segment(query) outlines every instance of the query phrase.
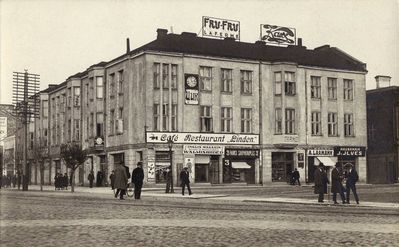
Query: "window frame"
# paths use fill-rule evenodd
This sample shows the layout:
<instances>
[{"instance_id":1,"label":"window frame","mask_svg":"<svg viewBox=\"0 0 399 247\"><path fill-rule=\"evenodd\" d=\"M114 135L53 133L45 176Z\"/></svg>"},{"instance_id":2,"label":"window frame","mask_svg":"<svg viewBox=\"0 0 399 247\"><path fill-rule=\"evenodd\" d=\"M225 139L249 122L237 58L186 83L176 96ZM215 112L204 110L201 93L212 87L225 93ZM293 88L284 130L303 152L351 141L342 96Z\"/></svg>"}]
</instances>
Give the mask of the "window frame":
<instances>
[{"instance_id":1,"label":"window frame","mask_svg":"<svg viewBox=\"0 0 399 247\"><path fill-rule=\"evenodd\" d=\"M281 96L282 94L283 89L282 88L282 72L280 71L276 72L274 72L274 95L277 95ZM278 73L280 78L278 81L278 76L277 78Z\"/></svg>"},{"instance_id":2,"label":"window frame","mask_svg":"<svg viewBox=\"0 0 399 247\"><path fill-rule=\"evenodd\" d=\"M296 81L295 72L289 71L284 71L284 92L286 96L295 96L296 94ZM293 78L291 78L287 79L287 75L292 75ZM288 80L291 79L293 80Z\"/></svg>"},{"instance_id":3,"label":"window frame","mask_svg":"<svg viewBox=\"0 0 399 247\"><path fill-rule=\"evenodd\" d=\"M311 76L311 98L314 99L321 99L321 77L319 76Z\"/></svg>"},{"instance_id":4,"label":"window frame","mask_svg":"<svg viewBox=\"0 0 399 247\"><path fill-rule=\"evenodd\" d=\"M327 78L328 94L328 99L331 100L337 100L337 78L329 77Z\"/></svg>"},{"instance_id":5,"label":"window frame","mask_svg":"<svg viewBox=\"0 0 399 247\"><path fill-rule=\"evenodd\" d=\"M279 135L283 134L283 121L282 108L275 108L275 123L274 134Z\"/></svg>"},{"instance_id":6,"label":"window frame","mask_svg":"<svg viewBox=\"0 0 399 247\"><path fill-rule=\"evenodd\" d=\"M343 79L343 96L344 100L349 101L353 101L354 93L354 87L353 89L354 83L352 79Z\"/></svg>"},{"instance_id":7,"label":"window frame","mask_svg":"<svg viewBox=\"0 0 399 247\"><path fill-rule=\"evenodd\" d=\"M213 125L212 110L212 106L205 105L201 105L200 108L200 128L201 132L213 132ZM208 126L209 128L209 129L207 128Z\"/></svg>"},{"instance_id":8,"label":"window frame","mask_svg":"<svg viewBox=\"0 0 399 247\"><path fill-rule=\"evenodd\" d=\"M344 113L344 137L353 137L355 136L354 131L354 122L353 113Z\"/></svg>"},{"instance_id":9,"label":"window frame","mask_svg":"<svg viewBox=\"0 0 399 247\"><path fill-rule=\"evenodd\" d=\"M233 129L232 122L233 124L233 114L232 107L224 106L222 107L221 108L221 113L220 111L221 117L221 132L224 133L232 133Z\"/></svg>"},{"instance_id":10,"label":"window frame","mask_svg":"<svg viewBox=\"0 0 399 247\"><path fill-rule=\"evenodd\" d=\"M221 92L223 93L227 93L231 94L232 92L232 88L233 76L232 78L233 71L232 69L222 68L221 69Z\"/></svg>"},{"instance_id":11,"label":"window frame","mask_svg":"<svg viewBox=\"0 0 399 247\"><path fill-rule=\"evenodd\" d=\"M321 112L319 111L312 111L311 114L311 135L314 136L322 136L322 125Z\"/></svg>"},{"instance_id":12,"label":"window frame","mask_svg":"<svg viewBox=\"0 0 399 247\"><path fill-rule=\"evenodd\" d=\"M336 112L328 112L327 120L328 130L328 136L331 137L338 137L338 113ZM334 132L336 133L333 133Z\"/></svg>"},{"instance_id":13,"label":"window frame","mask_svg":"<svg viewBox=\"0 0 399 247\"><path fill-rule=\"evenodd\" d=\"M253 71L247 70L240 70L240 76L241 94L244 95L252 95L253 91ZM244 90L247 88L249 90Z\"/></svg>"},{"instance_id":14,"label":"window frame","mask_svg":"<svg viewBox=\"0 0 399 247\"><path fill-rule=\"evenodd\" d=\"M293 108L286 108L285 111L285 134L296 134L296 110Z\"/></svg>"},{"instance_id":15,"label":"window frame","mask_svg":"<svg viewBox=\"0 0 399 247\"><path fill-rule=\"evenodd\" d=\"M200 86L199 84L200 91L207 92L211 92L212 90L212 84L213 74L212 67L208 66L200 66L199 69L199 76ZM208 86L208 83L206 88L205 86L205 79L209 84ZM205 71L209 72L209 75L204 75Z\"/></svg>"},{"instance_id":16,"label":"window frame","mask_svg":"<svg viewBox=\"0 0 399 247\"><path fill-rule=\"evenodd\" d=\"M252 133L253 129L252 122L253 115L252 108L241 108L241 115L240 113L241 119L241 133Z\"/></svg>"}]
</instances>

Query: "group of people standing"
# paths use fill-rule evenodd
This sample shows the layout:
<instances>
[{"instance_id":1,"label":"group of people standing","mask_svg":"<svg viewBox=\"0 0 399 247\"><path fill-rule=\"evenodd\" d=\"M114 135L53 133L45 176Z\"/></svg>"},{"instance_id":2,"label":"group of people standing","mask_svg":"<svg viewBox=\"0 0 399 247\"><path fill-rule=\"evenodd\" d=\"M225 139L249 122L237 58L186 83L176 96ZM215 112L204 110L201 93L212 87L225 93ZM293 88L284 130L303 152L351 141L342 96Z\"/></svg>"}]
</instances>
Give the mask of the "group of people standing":
<instances>
[{"instance_id":1,"label":"group of people standing","mask_svg":"<svg viewBox=\"0 0 399 247\"><path fill-rule=\"evenodd\" d=\"M102 171L98 171L96 177L96 185L97 187L101 187L103 184L104 175ZM91 171L88 176L89 183L89 187L91 188L93 187L94 179L95 179L93 171Z\"/></svg>"},{"instance_id":2,"label":"group of people standing","mask_svg":"<svg viewBox=\"0 0 399 247\"><path fill-rule=\"evenodd\" d=\"M342 204L350 204L350 191L352 190L356 203L359 204L359 200L356 189L356 184L359 178L357 172L355 168L352 164L346 164L343 170L341 163L336 163L331 173L331 181L332 179L331 191L333 195L333 200L334 204L338 204L337 199L337 194L341 196ZM323 203L324 201L324 196L327 192L327 185L329 182L326 170L324 164L321 162L314 172L314 183L315 181L314 193L318 195L318 202Z\"/></svg>"},{"instance_id":3,"label":"group of people standing","mask_svg":"<svg viewBox=\"0 0 399 247\"><path fill-rule=\"evenodd\" d=\"M21 176L13 175L2 175L4 176L0 176L0 188L9 188L13 187L14 189L18 184L18 187L20 187L21 181Z\"/></svg>"},{"instance_id":4,"label":"group of people standing","mask_svg":"<svg viewBox=\"0 0 399 247\"><path fill-rule=\"evenodd\" d=\"M141 199L141 191L143 183L144 177L144 172L142 168L142 162L138 162L136 167L133 171L131 176L130 175L129 168L123 164L117 166L115 170L113 170L110 176L111 186L112 190L116 189L115 198L119 197L120 200L124 200L124 195L126 195L126 191L129 184L129 179L131 178L131 184L134 184L134 199Z\"/></svg>"},{"instance_id":5,"label":"group of people standing","mask_svg":"<svg viewBox=\"0 0 399 247\"><path fill-rule=\"evenodd\" d=\"M54 182L55 190L67 190L70 182L68 178L68 177L67 173L64 173L64 175L61 173L56 173L55 177L54 178Z\"/></svg>"}]
</instances>

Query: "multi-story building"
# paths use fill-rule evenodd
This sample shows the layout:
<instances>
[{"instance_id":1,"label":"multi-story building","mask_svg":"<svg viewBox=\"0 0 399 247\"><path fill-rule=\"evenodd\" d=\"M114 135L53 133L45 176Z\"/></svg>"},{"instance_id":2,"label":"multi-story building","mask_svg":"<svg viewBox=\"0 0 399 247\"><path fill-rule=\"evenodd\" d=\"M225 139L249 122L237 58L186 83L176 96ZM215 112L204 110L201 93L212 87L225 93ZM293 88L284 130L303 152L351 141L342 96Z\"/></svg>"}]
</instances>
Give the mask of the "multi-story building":
<instances>
[{"instance_id":1,"label":"multi-story building","mask_svg":"<svg viewBox=\"0 0 399 247\"><path fill-rule=\"evenodd\" d=\"M367 114L368 130L367 177L368 183L397 183L399 175L398 173L399 169L399 86L390 86L390 76L376 76L377 88L372 90L367 90Z\"/></svg>"},{"instance_id":2,"label":"multi-story building","mask_svg":"<svg viewBox=\"0 0 399 247\"><path fill-rule=\"evenodd\" d=\"M366 123L365 64L334 47L324 46L311 50L301 45L284 47L268 46L258 41L254 43L237 42L229 38L222 40L202 38L193 33L169 34L163 29L157 29L157 39L149 43L107 62L101 62L72 77L81 88L81 140L83 148L89 151L91 157L79 171L84 181L89 171L102 171L107 174L117 163L125 163L132 170L138 161L143 161L146 183L164 183L163 170L172 163L174 182L178 184L180 169L184 166L190 167L193 183L223 183L240 182L257 184L286 181L289 173L296 167L303 177L312 183L314 165L323 162L329 167L338 162L355 164L358 170L361 182L366 180ZM62 113L58 103L66 91L65 82L50 93L49 122L51 146L55 147L65 140L59 140L63 130L69 130L62 125L69 121L57 115Z\"/></svg>"}]
</instances>

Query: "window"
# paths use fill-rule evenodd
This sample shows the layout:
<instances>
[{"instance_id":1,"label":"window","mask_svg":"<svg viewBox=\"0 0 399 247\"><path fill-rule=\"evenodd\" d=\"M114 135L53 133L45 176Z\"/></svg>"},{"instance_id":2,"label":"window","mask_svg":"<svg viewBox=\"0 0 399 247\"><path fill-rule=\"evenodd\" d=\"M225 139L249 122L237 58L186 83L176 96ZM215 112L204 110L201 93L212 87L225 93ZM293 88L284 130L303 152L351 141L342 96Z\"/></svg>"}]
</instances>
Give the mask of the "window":
<instances>
[{"instance_id":1,"label":"window","mask_svg":"<svg viewBox=\"0 0 399 247\"><path fill-rule=\"evenodd\" d=\"M172 64L171 67L171 71L172 69L171 74L172 74L171 77L172 77L171 86L172 89L176 89L177 87L177 65Z\"/></svg>"},{"instance_id":2,"label":"window","mask_svg":"<svg viewBox=\"0 0 399 247\"><path fill-rule=\"evenodd\" d=\"M86 139L88 139L90 134L89 133L89 119L90 119L88 115L86 123Z\"/></svg>"},{"instance_id":3,"label":"window","mask_svg":"<svg viewBox=\"0 0 399 247\"><path fill-rule=\"evenodd\" d=\"M103 77L96 77L96 95L97 99L103 99L103 92L104 94L103 85Z\"/></svg>"},{"instance_id":4,"label":"window","mask_svg":"<svg viewBox=\"0 0 399 247\"><path fill-rule=\"evenodd\" d=\"M170 130L174 131L177 131L177 104L172 104L172 112L171 116L172 124L172 129Z\"/></svg>"},{"instance_id":5,"label":"window","mask_svg":"<svg viewBox=\"0 0 399 247\"><path fill-rule=\"evenodd\" d=\"M115 110L110 110L110 135L113 135L115 130Z\"/></svg>"},{"instance_id":6,"label":"window","mask_svg":"<svg viewBox=\"0 0 399 247\"><path fill-rule=\"evenodd\" d=\"M74 139L78 141L80 140L80 121L77 119L75 119L74 122Z\"/></svg>"},{"instance_id":7,"label":"window","mask_svg":"<svg viewBox=\"0 0 399 247\"><path fill-rule=\"evenodd\" d=\"M282 109L280 108L276 108L275 111L275 134L282 134Z\"/></svg>"},{"instance_id":8,"label":"window","mask_svg":"<svg viewBox=\"0 0 399 247\"><path fill-rule=\"evenodd\" d=\"M68 97L67 106L70 107L72 106L72 97L71 88L68 88Z\"/></svg>"},{"instance_id":9,"label":"window","mask_svg":"<svg viewBox=\"0 0 399 247\"><path fill-rule=\"evenodd\" d=\"M162 109L162 130L169 130L168 125L169 127L169 105L167 104L163 104Z\"/></svg>"},{"instance_id":10,"label":"window","mask_svg":"<svg viewBox=\"0 0 399 247\"><path fill-rule=\"evenodd\" d=\"M252 109L248 108L241 108L241 132L244 133L251 133L252 131Z\"/></svg>"},{"instance_id":11,"label":"window","mask_svg":"<svg viewBox=\"0 0 399 247\"><path fill-rule=\"evenodd\" d=\"M200 118L201 124L201 131L204 132L211 132L213 129L212 117L212 113L211 106L201 106L201 114Z\"/></svg>"},{"instance_id":12,"label":"window","mask_svg":"<svg viewBox=\"0 0 399 247\"><path fill-rule=\"evenodd\" d=\"M42 103L42 116L45 118L49 117L48 116L48 100L43 100Z\"/></svg>"},{"instance_id":13,"label":"window","mask_svg":"<svg viewBox=\"0 0 399 247\"><path fill-rule=\"evenodd\" d=\"M32 132L30 132L30 149L33 149L34 143L34 133Z\"/></svg>"},{"instance_id":14,"label":"window","mask_svg":"<svg viewBox=\"0 0 399 247\"><path fill-rule=\"evenodd\" d=\"M86 84L86 105L90 104L89 103L89 84Z\"/></svg>"},{"instance_id":15,"label":"window","mask_svg":"<svg viewBox=\"0 0 399 247\"><path fill-rule=\"evenodd\" d=\"M221 131L224 132L232 132L232 108L230 107L222 107L221 110Z\"/></svg>"},{"instance_id":16,"label":"window","mask_svg":"<svg viewBox=\"0 0 399 247\"><path fill-rule=\"evenodd\" d=\"M274 73L275 77L275 95L281 95L282 91L282 81L281 72L276 72Z\"/></svg>"},{"instance_id":17,"label":"window","mask_svg":"<svg viewBox=\"0 0 399 247\"><path fill-rule=\"evenodd\" d=\"M123 118L124 114L123 110L124 111L123 107L119 107L118 111L118 115L115 128L116 128L116 133L119 134L123 134L124 127L124 123Z\"/></svg>"},{"instance_id":18,"label":"window","mask_svg":"<svg viewBox=\"0 0 399 247\"><path fill-rule=\"evenodd\" d=\"M111 74L110 75L110 97L114 97L116 92L115 91L115 74L113 73Z\"/></svg>"},{"instance_id":19,"label":"window","mask_svg":"<svg viewBox=\"0 0 399 247\"><path fill-rule=\"evenodd\" d=\"M120 70L119 72L118 70L118 90L119 90L118 92L120 95L123 94L124 90L123 86L124 78L124 70Z\"/></svg>"},{"instance_id":20,"label":"window","mask_svg":"<svg viewBox=\"0 0 399 247\"><path fill-rule=\"evenodd\" d=\"M286 109L285 112L285 134L295 134L295 109Z\"/></svg>"},{"instance_id":21,"label":"window","mask_svg":"<svg viewBox=\"0 0 399 247\"><path fill-rule=\"evenodd\" d=\"M153 68L153 84L154 88L160 88L160 64L158 63L154 63Z\"/></svg>"},{"instance_id":22,"label":"window","mask_svg":"<svg viewBox=\"0 0 399 247\"><path fill-rule=\"evenodd\" d=\"M212 68L210 67L205 67L201 66L200 69L200 90L205 91L211 91L212 89Z\"/></svg>"},{"instance_id":23,"label":"window","mask_svg":"<svg viewBox=\"0 0 399 247\"><path fill-rule=\"evenodd\" d=\"M344 79L343 82L344 86L343 90L344 88L344 100L353 100L353 82L352 80Z\"/></svg>"},{"instance_id":24,"label":"window","mask_svg":"<svg viewBox=\"0 0 399 247\"><path fill-rule=\"evenodd\" d=\"M328 99L331 100L336 100L337 98L337 79L335 78L328 78Z\"/></svg>"},{"instance_id":25,"label":"window","mask_svg":"<svg viewBox=\"0 0 399 247\"><path fill-rule=\"evenodd\" d=\"M293 72L285 72L285 94L288 95L294 95L296 94L295 79L295 73Z\"/></svg>"},{"instance_id":26,"label":"window","mask_svg":"<svg viewBox=\"0 0 399 247\"><path fill-rule=\"evenodd\" d=\"M252 94L252 71L241 71L241 93L244 94Z\"/></svg>"},{"instance_id":27,"label":"window","mask_svg":"<svg viewBox=\"0 0 399 247\"><path fill-rule=\"evenodd\" d=\"M96 137L98 137L103 136L103 132L104 120L103 113L97 113L96 116Z\"/></svg>"},{"instance_id":28,"label":"window","mask_svg":"<svg viewBox=\"0 0 399 247\"><path fill-rule=\"evenodd\" d=\"M311 119L311 131L312 135L320 135L322 134L321 129L321 112L312 112Z\"/></svg>"},{"instance_id":29,"label":"window","mask_svg":"<svg viewBox=\"0 0 399 247\"><path fill-rule=\"evenodd\" d=\"M93 101L94 97L94 93L93 89L94 90L93 86L94 82L94 78L92 76L89 80L89 88L88 93L89 91L89 97L90 101Z\"/></svg>"},{"instance_id":30,"label":"window","mask_svg":"<svg viewBox=\"0 0 399 247\"><path fill-rule=\"evenodd\" d=\"M163 64L162 69L162 84L164 89L168 89L169 87L169 65L167 64Z\"/></svg>"},{"instance_id":31,"label":"window","mask_svg":"<svg viewBox=\"0 0 399 247\"><path fill-rule=\"evenodd\" d=\"M338 136L338 126L337 117L337 113L328 113L328 135L331 136Z\"/></svg>"},{"instance_id":32,"label":"window","mask_svg":"<svg viewBox=\"0 0 399 247\"><path fill-rule=\"evenodd\" d=\"M74 106L80 106L80 87L74 87Z\"/></svg>"},{"instance_id":33,"label":"window","mask_svg":"<svg viewBox=\"0 0 399 247\"><path fill-rule=\"evenodd\" d=\"M311 98L316 99L320 99L321 97L321 77L311 76Z\"/></svg>"},{"instance_id":34,"label":"window","mask_svg":"<svg viewBox=\"0 0 399 247\"><path fill-rule=\"evenodd\" d=\"M70 141L72 140L72 121L70 118L68 121L68 137L67 135L68 141Z\"/></svg>"},{"instance_id":35,"label":"window","mask_svg":"<svg viewBox=\"0 0 399 247\"><path fill-rule=\"evenodd\" d=\"M344 114L344 136L348 137L350 136L354 136L353 121L353 114Z\"/></svg>"},{"instance_id":36,"label":"window","mask_svg":"<svg viewBox=\"0 0 399 247\"><path fill-rule=\"evenodd\" d=\"M222 80L221 92L225 92L230 93L232 92L232 70L230 69L221 69L221 82Z\"/></svg>"},{"instance_id":37,"label":"window","mask_svg":"<svg viewBox=\"0 0 399 247\"><path fill-rule=\"evenodd\" d=\"M160 113L159 104L154 104L153 111L153 130L158 131L160 130L160 124L159 126L160 118Z\"/></svg>"}]
</instances>

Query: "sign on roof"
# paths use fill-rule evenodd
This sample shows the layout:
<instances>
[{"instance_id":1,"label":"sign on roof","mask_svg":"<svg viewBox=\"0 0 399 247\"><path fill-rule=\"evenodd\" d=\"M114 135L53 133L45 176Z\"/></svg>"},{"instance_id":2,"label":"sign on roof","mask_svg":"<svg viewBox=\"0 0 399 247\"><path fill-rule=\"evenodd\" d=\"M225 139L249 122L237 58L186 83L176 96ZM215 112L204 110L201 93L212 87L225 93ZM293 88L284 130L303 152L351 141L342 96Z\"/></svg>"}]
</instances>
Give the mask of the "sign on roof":
<instances>
[{"instance_id":1,"label":"sign on roof","mask_svg":"<svg viewBox=\"0 0 399 247\"><path fill-rule=\"evenodd\" d=\"M211 17L207 17L203 16L202 19L202 35L211 37L224 38L229 37L239 41L240 39L240 22L238 21L222 19Z\"/></svg>"},{"instance_id":2,"label":"sign on roof","mask_svg":"<svg viewBox=\"0 0 399 247\"><path fill-rule=\"evenodd\" d=\"M260 27L260 33L261 35L260 39L265 42L270 44L285 45L295 45L296 43L296 32L294 28L284 27L273 25L265 24L261 24Z\"/></svg>"}]
</instances>

